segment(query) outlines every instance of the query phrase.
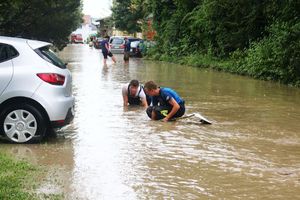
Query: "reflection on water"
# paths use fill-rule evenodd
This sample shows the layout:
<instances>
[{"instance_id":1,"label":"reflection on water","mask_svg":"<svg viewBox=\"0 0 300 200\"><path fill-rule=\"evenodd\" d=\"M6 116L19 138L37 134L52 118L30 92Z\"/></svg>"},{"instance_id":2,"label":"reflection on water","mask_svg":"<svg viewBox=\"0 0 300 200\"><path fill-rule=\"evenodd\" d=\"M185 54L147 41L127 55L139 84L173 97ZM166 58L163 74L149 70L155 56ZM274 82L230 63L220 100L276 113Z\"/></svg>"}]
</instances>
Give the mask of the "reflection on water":
<instances>
[{"instance_id":1,"label":"reflection on water","mask_svg":"<svg viewBox=\"0 0 300 200\"><path fill-rule=\"evenodd\" d=\"M59 131L57 138L48 139L45 144L27 145L1 145L1 150L26 158L35 163L47 166L51 169L60 169L63 173L58 176L67 181L62 181L64 193L67 199L231 199L235 198L246 199L296 199L300 194L300 111L300 90L268 82L258 81L243 77L172 64L133 59L127 64L123 64L121 55L116 56L119 62L113 65L110 60L104 67L101 52L84 45L70 45L60 54L68 63L73 75L73 90L76 97L76 115L73 124ZM153 80L164 86L174 88L186 101L187 113L201 112L215 123L210 126L204 126L192 119L188 119L167 123L155 122L148 119L143 108L137 107L124 109L122 105L121 86L132 79L137 79L142 82Z\"/></svg>"}]
</instances>

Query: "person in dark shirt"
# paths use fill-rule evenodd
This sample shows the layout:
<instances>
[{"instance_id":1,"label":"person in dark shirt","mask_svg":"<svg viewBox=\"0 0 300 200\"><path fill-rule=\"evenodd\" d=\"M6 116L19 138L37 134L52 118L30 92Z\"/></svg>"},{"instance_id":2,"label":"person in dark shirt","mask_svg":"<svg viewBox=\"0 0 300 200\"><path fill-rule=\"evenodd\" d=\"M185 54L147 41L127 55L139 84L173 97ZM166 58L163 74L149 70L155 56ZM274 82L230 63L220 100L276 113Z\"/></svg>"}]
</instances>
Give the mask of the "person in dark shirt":
<instances>
[{"instance_id":1,"label":"person in dark shirt","mask_svg":"<svg viewBox=\"0 0 300 200\"><path fill-rule=\"evenodd\" d=\"M148 116L152 119L155 120L161 120L161 119L165 122L169 121L171 119L183 116L185 112L185 103L183 99L173 90L169 88L163 88L159 87L152 81L147 81L144 86L144 90L147 95L151 96L152 101L151 102L151 106L148 107L146 111Z\"/></svg>"},{"instance_id":2,"label":"person in dark shirt","mask_svg":"<svg viewBox=\"0 0 300 200\"><path fill-rule=\"evenodd\" d=\"M109 46L108 39L109 41L109 36L107 36L104 38L105 39L101 41L101 46L102 52L104 59L104 64L106 65L107 56L111 57L114 63L116 63L116 59L115 58L111 52Z\"/></svg>"},{"instance_id":3,"label":"person in dark shirt","mask_svg":"<svg viewBox=\"0 0 300 200\"><path fill-rule=\"evenodd\" d=\"M124 50L124 59L125 63L127 61L129 61L130 54L130 50L131 48L129 39L127 37L123 38L125 39Z\"/></svg>"}]
</instances>

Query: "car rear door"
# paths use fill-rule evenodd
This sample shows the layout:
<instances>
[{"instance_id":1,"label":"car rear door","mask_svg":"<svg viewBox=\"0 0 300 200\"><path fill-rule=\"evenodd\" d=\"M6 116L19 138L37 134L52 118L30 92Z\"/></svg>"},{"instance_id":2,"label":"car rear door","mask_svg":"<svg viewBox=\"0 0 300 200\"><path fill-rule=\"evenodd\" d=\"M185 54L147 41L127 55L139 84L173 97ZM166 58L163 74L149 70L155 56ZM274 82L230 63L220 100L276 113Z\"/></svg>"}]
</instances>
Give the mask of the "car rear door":
<instances>
[{"instance_id":1,"label":"car rear door","mask_svg":"<svg viewBox=\"0 0 300 200\"><path fill-rule=\"evenodd\" d=\"M17 51L11 46L9 45L0 43L0 97L6 88L11 80L13 75L13 67L12 58L13 58L18 55Z\"/></svg>"}]
</instances>

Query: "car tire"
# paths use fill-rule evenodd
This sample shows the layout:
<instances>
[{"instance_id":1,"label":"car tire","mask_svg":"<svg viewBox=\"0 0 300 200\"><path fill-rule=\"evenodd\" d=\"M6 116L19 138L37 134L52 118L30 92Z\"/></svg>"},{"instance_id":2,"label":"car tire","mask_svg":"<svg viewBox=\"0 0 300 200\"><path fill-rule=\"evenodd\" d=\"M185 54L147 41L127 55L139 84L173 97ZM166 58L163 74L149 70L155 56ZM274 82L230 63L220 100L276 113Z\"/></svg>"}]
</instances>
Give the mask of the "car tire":
<instances>
[{"instance_id":1,"label":"car tire","mask_svg":"<svg viewBox=\"0 0 300 200\"><path fill-rule=\"evenodd\" d=\"M8 106L0 113L0 133L3 133L5 138L6 139L11 142L18 143L22 143L37 142L41 141L45 134L48 128L46 119L43 115L38 109L31 105L26 103L19 103L21 104L16 104Z\"/></svg>"}]
</instances>

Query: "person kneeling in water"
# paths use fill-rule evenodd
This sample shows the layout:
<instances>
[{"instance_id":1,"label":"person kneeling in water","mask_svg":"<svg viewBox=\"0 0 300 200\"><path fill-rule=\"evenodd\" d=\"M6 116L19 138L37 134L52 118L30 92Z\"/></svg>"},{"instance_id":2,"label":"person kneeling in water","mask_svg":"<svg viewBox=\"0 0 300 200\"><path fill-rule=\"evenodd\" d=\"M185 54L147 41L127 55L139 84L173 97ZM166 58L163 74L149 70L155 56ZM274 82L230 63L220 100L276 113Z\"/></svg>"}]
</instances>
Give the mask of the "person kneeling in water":
<instances>
[{"instance_id":1,"label":"person kneeling in water","mask_svg":"<svg viewBox=\"0 0 300 200\"><path fill-rule=\"evenodd\" d=\"M171 119L183 116L185 112L185 104L183 99L173 90L169 88L161 88L156 85L153 81L149 81L145 83L144 89L146 93L150 96L151 96L152 102L152 106L149 106L146 111L148 116L152 119L155 120L161 120L161 119L166 122L170 120Z\"/></svg>"},{"instance_id":2,"label":"person kneeling in water","mask_svg":"<svg viewBox=\"0 0 300 200\"><path fill-rule=\"evenodd\" d=\"M149 97L147 98L142 85L140 85L138 80L131 80L129 84L125 84L122 89L123 100L123 104L124 106L133 105L141 105L145 107L146 109L148 106L148 101L150 104L150 100Z\"/></svg>"}]
</instances>

